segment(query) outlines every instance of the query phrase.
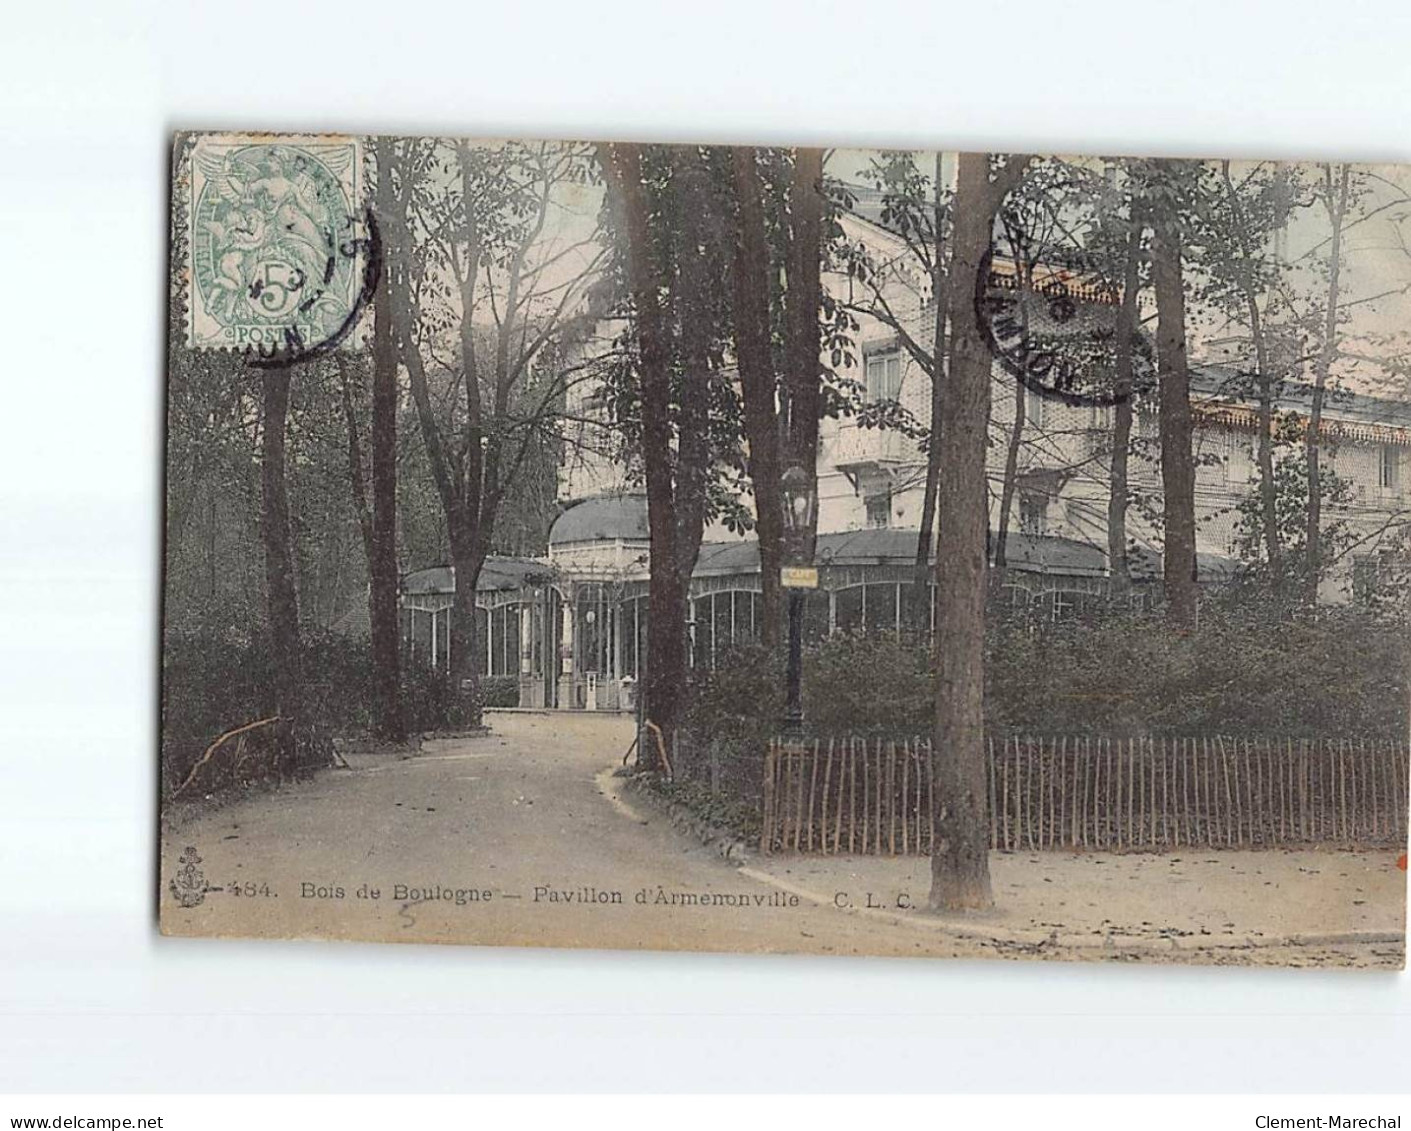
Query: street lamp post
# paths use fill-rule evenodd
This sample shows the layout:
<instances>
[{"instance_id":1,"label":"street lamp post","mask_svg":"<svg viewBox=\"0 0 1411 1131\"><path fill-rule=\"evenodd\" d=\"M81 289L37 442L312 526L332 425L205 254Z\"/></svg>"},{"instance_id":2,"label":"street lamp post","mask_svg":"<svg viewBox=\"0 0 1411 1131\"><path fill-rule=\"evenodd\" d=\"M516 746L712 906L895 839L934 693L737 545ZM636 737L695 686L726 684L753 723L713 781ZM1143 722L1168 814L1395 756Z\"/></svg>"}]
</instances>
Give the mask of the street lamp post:
<instances>
[{"instance_id":1,"label":"street lamp post","mask_svg":"<svg viewBox=\"0 0 1411 1131\"><path fill-rule=\"evenodd\" d=\"M788 590L788 646L786 680L786 703L782 729L787 735L801 735L803 728L803 715L801 693L802 616L805 597L802 589L792 588Z\"/></svg>"},{"instance_id":2,"label":"street lamp post","mask_svg":"<svg viewBox=\"0 0 1411 1131\"><path fill-rule=\"evenodd\" d=\"M786 675L786 704L783 726L785 734L797 735L802 732L803 717L801 691L802 660L802 625L806 590L817 588L817 571L812 562L810 539L816 505L816 486L813 478L801 465L793 464L781 476L784 516L784 538L781 586L788 591L788 649Z\"/></svg>"}]
</instances>

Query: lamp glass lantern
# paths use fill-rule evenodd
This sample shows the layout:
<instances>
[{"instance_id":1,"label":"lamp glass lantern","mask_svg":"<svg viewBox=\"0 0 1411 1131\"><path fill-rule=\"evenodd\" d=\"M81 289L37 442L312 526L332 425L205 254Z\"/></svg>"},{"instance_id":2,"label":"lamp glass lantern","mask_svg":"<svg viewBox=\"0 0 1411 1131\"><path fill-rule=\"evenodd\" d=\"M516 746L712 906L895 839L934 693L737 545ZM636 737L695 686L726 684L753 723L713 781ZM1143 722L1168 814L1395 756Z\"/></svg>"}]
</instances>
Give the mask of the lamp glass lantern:
<instances>
[{"instance_id":1,"label":"lamp glass lantern","mask_svg":"<svg viewBox=\"0 0 1411 1131\"><path fill-rule=\"evenodd\" d=\"M801 465L793 464L781 476L786 557L791 565L808 564L805 549L807 536L813 525L817 501L816 486L813 479Z\"/></svg>"}]
</instances>

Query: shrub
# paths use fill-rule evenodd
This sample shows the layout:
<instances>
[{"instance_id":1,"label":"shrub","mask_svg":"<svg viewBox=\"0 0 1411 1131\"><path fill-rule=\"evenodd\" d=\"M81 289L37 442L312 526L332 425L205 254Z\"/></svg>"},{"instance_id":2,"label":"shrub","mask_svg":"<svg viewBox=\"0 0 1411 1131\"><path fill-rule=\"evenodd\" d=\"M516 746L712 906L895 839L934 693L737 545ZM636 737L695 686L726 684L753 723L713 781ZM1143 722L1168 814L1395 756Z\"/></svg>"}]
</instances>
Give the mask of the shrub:
<instances>
[{"instance_id":1,"label":"shrub","mask_svg":"<svg viewBox=\"0 0 1411 1131\"><path fill-rule=\"evenodd\" d=\"M183 781L206 747L223 731L264 716L272 699L270 681L272 665L263 641L253 642L193 630L167 631L162 656L162 688L161 731L163 790L168 793Z\"/></svg>"},{"instance_id":2,"label":"shrub","mask_svg":"<svg viewBox=\"0 0 1411 1131\"><path fill-rule=\"evenodd\" d=\"M1407 727L1407 657L1404 629L1355 608L1322 608L1316 616L1276 615L1256 601L1232 593L1203 605L1199 626L1189 633L1172 632L1158 614L1124 612L1087 621L1041 622L993 618L986 629L985 727L989 735L1191 736L1222 734L1242 736L1403 738ZM746 832L761 797L764 751L780 728L784 697L783 659L755 645L721 656L714 671L696 671L673 768L673 796L713 819ZM929 733L934 722L933 670L929 645L883 635L837 635L805 651L803 673L805 728L810 736L905 736Z\"/></svg>"},{"instance_id":3,"label":"shrub","mask_svg":"<svg viewBox=\"0 0 1411 1131\"><path fill-rule=\"evenodd\" d=\"M759 838L761 823L759 807L750 799L751 795L720 790L712 791L707 781L683 781L678 778L669 782L660 779L651 783L662 797L686 807L697 816L711 825L731 830L738 836L745 838Z\"/></svg>"},{"instance_id":4,"label":"shrub","mask_svg":"<svg viewBox=\"0 0 1411 1131\"><path fill-rule=\"evenodd\" d=\"M163 654L162 745L163 788L169 791L184 778L206 747L222 732L273 713L276 696L273 661L264 637L246 640L198 630L167 632ZM370 645L334 634L310 632L304 636L303 665L306 718L311 728L323 736L363 735L371 729L373 696ZM422 662L404 657L401 671L404 718L408 732L436 730L446 725L449 702L445 678Z\"/></svg>"},{"instance_id":5,"label":"shrub","mask_svg":"<svg viewBox=\"0 0 1411 1131\"><path fill-rule=\"evenodd\" d=\"M696 670L688 692L687 708L673 771L678 783L698 782L736 796L754 796L760 787L762 762L761 752L778 729L784 706L782 662L758 643L743 644L719 656L715 670Z\"/></svg>"},{"instance_id":6,"label":"shrub","mask_svg":"<svg viewBox=\"0 0 1411 1131\"><path fill-rule=\"evenodd\" d=\"M1258 605L1232 597L1206 603L1195 631L1172 632L1157 613L1126 613L1091 620L1050 623L991 621L986 638L985 722L988 733L1181 736L1208 734L1401 738L1408 728L1407 657L1404 629L1352 607L1322 608L1316 616L1275 616ZM805 728L814 735L899 736L929 732L933 724L933 666L929 645L878 635L836 635L805 651L803 673ZM757 646L732 652L693 683L686 723L694 747L760 750L777 733L783 709L783 662Z\"/></svg>"},{"instance_id":7,"label":"shrub","mask_svg":"<svg viewBox=\"0 0 1411 1131\"><path fill-rule=\"evenodd\" d=\"M1402 631L1352 608L1323 608L1316 616L1272 616L1268 608L1232 599L1207 602L1196 629L1185 633L1171 632L1156 614L1134 614L1044 626L994 625L987 638L986 723L990 733L1144 735L1253 734L1316 738L1350 736L1400 738L1406 729L1405 650Z\"/></svg>"},{"instance_id":8,"label":"shrub","mask_svg":"<svg viewBox=\"0 0 1411 1131\"><path fill-rule=\"evenodd\" d=\"M401 680L404 721L408 733L435 731L447 726L451 705L450 689L444 672L432 668L425 660L418 656L409 657L404 654L401 667Z\"/></svg>"},{"instance_id":9,"label":"shrub","mask_svg":"<svg viewBox=\"0 0 1411 1131\"><path fill-rule=\"evenodd\" d=\"M930 731L933 709L932 677L929 646L900 640L890 635L845 634L827 638L804 654L803 703L807 729L812 733L827 735L892 736Z\"/></svg>"},{"instance_id":10,"label":"shrub","mask_svg":"<svg viewBox=\"0 0 1411 1131\"><path fill-rule=\"evenodd\" d=\"M482 676L481 687L483 706L489 708L511 708L519 706L519 680L517 676Z\"/></svg>"}]
</instances>

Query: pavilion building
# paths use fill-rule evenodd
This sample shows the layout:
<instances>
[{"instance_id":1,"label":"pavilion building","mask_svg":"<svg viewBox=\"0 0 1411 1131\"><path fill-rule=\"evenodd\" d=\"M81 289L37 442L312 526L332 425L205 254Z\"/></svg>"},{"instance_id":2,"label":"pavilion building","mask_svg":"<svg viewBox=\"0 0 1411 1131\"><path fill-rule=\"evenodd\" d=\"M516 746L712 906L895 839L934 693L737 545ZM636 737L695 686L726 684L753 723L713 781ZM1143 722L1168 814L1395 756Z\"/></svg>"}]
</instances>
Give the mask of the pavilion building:
<instances>
[{"instance_id":1,"label":"pavilion building","mask_svg":"<svg viewBox=\"0 0 1411 1131\"><path fill-rule=\"evenodd\" d=\"M478 585L480 665L485 675L517 682L520 706L619 711L631 705L645 658L649 547L646 498L629 484L625 468L575 442L559 476L562 513L553 525L543 559L490 559ZM997 362L994 373L992 429L1001 437L1011 434L1021 402L1025 418L1016 453L1004 567L996 598L1042 618L1080 617L1111 594L1106 528L1113 410L1103 405L1073 405L1024 388ZM805 633L908 631L907 588L912 583L925 477L925 457L918 443L898 431L861 427L854 418L822 421L817 462L819 588L806 599ZM1376 571L1407 511L1411 404L1341 391L1323 407L1324 461L1348 487L1351 500L1341 512L1354 537L1354 549L1333 569L1321 595L1327 601L1353 600L1358 581ZM1227 580L1235 569L1239 506L1257 488L1257 418L1241 342L1207 343L1204 361L1190 368L1195 435L1198 578L1206 586ZM758 545L721 527L707 531L690 586L690 663L714 666L735 643L758 635L761 602ZM857 338L860 377L868 400L893 399L920 421L929 418L930 380L892 329L863 315ZM447 668L452 574L441 566L408 574L402 589L403 635L416 656ZM1151 601L1160 588L1160 531L1148 508L1133 506L1128 527L1129 602ZM1129 492L1150 499L1160 498L1156 418L1151 397L1135 402ZM935 316L925 281L900 279L894 302L922 337ZM993 548L1008 454L1005 442L991 442L988 460ZM1283 383L1276 410L1285 421L1307 420L1310 386L1292 379ZM581 429L607 417L592 388L575 389L567 413ZM859 215L843 217L848 236L884 246L894 236ZM841 296L852 281L830 276L825 283Z\"/></svg>"}]
</instances>

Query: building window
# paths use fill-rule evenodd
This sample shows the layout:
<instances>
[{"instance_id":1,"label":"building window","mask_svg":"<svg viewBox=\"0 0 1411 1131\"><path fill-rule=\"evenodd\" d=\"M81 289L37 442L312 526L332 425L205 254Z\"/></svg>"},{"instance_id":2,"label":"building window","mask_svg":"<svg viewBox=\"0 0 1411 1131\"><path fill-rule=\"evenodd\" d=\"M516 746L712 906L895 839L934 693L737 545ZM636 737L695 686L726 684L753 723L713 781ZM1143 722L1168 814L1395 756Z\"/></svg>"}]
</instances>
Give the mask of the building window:
<instances>
[{"instance_id":1,"label":"building window","mask_svg":"<svg viewBox=\"0 0 1411 1131\"><path fill-rule=\"evenodd\" d=\"M864 627L864 586L854 585L835 591L835 625L837 630L842 632L857 631Z\"/></svg>"},{"instance_id":2,"label":"building window","mask_svg":"<svg viewBox=\"0 0 1411 1131\"><path fill-rule=\"evenodd\" d=\"M1045 395L1032 388L1027 388L1026 393L1026 399L1025 411L1026 423L1038 429L1043 429L1046 425Z\"/></svg>"},{"instance_id":3,"label":"building window","mask_svg":"<svg viewBox=\"0 0 1411 1131\"><path fill-rule=\"evenodd\" d=\"M890 490L866 497L865 502L867 526L871 528L887 528L890 524L892 496Z\"/></svg>"},{"instance_id":4,"label":"building window","mask_svg":"<svg viewBox=\"0 0 1411 1131\"><path fill-rule=\"evenodd\" d=\"M1098 610L1098 602L1093 594L1085 590L1065 589L1057 589L1051 592L1051 608L1053 620L1058 622L1076 620L1090 620Z\"/></svg>"},{"instance_id":5,"label":"building window","mask_svg":"<svg viewBox=\"0 0 1411 1131\"><path fill-rule=\"evenodd\" d=\"M873 633L895 632L899 628L900 612L900 586L896 583L869 583L864 586L864 605L863 620L865 632Z\"/></svg>"},{"instance_id":6,"label":"building window","mask_svg":"<svg viewBox=\"0 0 1411 1131\"><path fill-rule=\"evenodd\" d=\"M1379 465L1379 485L1383 490L1394 491L1399 488L1400 452L1397 447L1390 445L1383 445L1380 450Z\"/></svg>"},{"instance_id":7,"label":"building window","mask_svg":"<svg viewBox=\"0 0 1411 1131\"><path fill-rule=\"evenodd\" d=\"M634 597L622 604L622 656L621 675L630 676L635 680L641 678L640 659L646 655L646 633L647 599L643 597Z\"/></svg>"},{"instance_id":8,"label":"building window","mask_svg":"<svg viewBox=\"0 0 1411 1131\"><path fill-rule=\"evenodd\" d=\"M491 675L490 662L493 648L491 637L493 622L491 611L485 607L477 605L475 609L477 644L475 660L478 674L482 676ZM438 631L437 653L440 651L439 635Z\"/></svg>"},{"instance_id":9,"label":"building window","mask_svg":"<svg viewBox=\"0 0 1411 1131\"><path fill-rule=\"evenodd\" d=\"M900 392L901 382L901 359L899 349L892 348L867 354L865 364L866 393L869 399L874 401L887 400L897 401Z\"/></svg>"},{"instance_id":10,"label":"building window","mask_svg":"<svg viewBox=\"0 0 1411 1131\"><path fill-rule=\"evenodd\" d=\"M1014 624L1026 621L1031 614L1031 592L1023 586L1010 584L1003 586L1000 592L1000 613Z\"/></svg>"},{"instance_id":11,"label":"building window","mask_svg":"<svg viewBox=\"0 0 1411 1131\"><path fill-rule=\"evenodd\" d=\"M805 642L817 642L827 637L830 632L830 595L826 590L805 590L803 622L801 626ZM762 619L762 608L760 614Z\"/></svg>"},{"instance_id":12,"label":"building window","mask_svg":"<svg viewBox=\"0 0 1411 1131\"><path fill-rule=\"evenodd\" d=\"M531 605L530 622L530 673L535 676L542 676L544 650L543 646L544 624L544 612L541 600L537 600Z\"/></svg>"},{"instance_id":13,"label":"building window","mask_svg":"<svg viewBox=\"0 0 1411 1131\"><path fill-rule=\"evenodd\" d=\"M1019 519L1021 533L1034 536L1043 535L1046 531L1047 524L1048 496L1038 492L1021 491L1019 495Z\"/></svg>"},{"instance_id":14,"label":"building window","mask_svg":"<svg viewBox=\"0 0 1411 1131\"><path fill-rule=\"evenodd\" d=\"M713 623L711 597L707 595L690 601L687 626L688 640L688 656L691 666L705 670L710 664L710 632ZM642 657L646 658L645 650Z\"/></svg>"},{"instance_id":15,"label":"building window","mask_svg":"<svg viewBox=\"0 0 1411 1131\"><path fill-rule=\"evenodd\" d=\"M575 665L577 671L584 673L592 672L606 677L614 669L614 632L613 607L606 594L599 585L582 585L578 590L577 610L574 618L576 638Z\"/></svg>"},{"instance_id":16,"label":"building window","mask_svg":"<svg viewBox=\"0 0 1411 1131\"><path fill-rule=\"evenodd\" d=\"M1087 437L1089 454L1095 456L1103 456L1110 453L1113 441L1113 424L1111 406L1093 406L1091 422Z\"/></svg>"},{"instance_id":17,"label":"building window","mask_svg":"<svg viewBox=\"0 0 1411 1131\"><path fill-rule=\"evenodd\" d=\"M1215 433L1212 440L1212 446L1215 456L1218 461L1217 474L1222 480L1227 482L1231 480L1236 456L1239 450L1239 441L1234 431L1222 430Z\"/></svg>"}]
</instances>

